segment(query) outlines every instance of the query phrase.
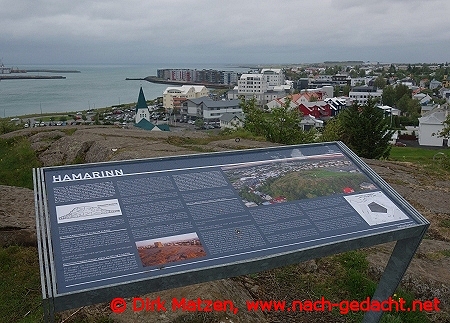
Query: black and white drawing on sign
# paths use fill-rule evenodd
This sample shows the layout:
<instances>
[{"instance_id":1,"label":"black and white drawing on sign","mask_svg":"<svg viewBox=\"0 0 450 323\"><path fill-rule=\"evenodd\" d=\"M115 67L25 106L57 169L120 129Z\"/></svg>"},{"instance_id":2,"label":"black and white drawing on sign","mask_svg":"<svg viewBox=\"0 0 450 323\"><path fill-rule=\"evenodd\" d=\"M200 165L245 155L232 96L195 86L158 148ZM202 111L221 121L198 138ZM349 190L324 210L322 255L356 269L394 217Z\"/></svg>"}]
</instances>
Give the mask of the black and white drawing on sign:
<instances>
[{"instance_id":1,"label":"black and white drawing on sign","mask_svg":"<svg viewBox=\"0 0 450 323\"><path fill-rule=\"evenodd\" d=\"M122 212L119 203L118 199L111 199L109 200L104 200L91 202L72 204L56 206L56 212L57 220L58 224L86 220L122 215Z\"/></svg>"},{"instance_id":2,"label":"black and white drawing on sign","mask_svg":"<svg viewBox=\"0 0 450 323\"><path fill-rule=\"evenodd\" d=\"M378 191L376 192L370 192L361 194L345 196L344 197L350 204L363 218L371 226L408 219L408 216L395 205L383 192Z\"/></svg>"},{"instance_id":3,"label":"black and white drawing on sign","mask_svg":"<svg viewBox=\"0 0 450 323\"><path fill-rule=\"evenodd\" d=\"M139 256L142 262L143 266L160 266L169 263L189 260L206 256L205 250L196 232L192 233L178 235L158 238L136 242L136 246L138 250Z\"/></svg>"}]
</instances>

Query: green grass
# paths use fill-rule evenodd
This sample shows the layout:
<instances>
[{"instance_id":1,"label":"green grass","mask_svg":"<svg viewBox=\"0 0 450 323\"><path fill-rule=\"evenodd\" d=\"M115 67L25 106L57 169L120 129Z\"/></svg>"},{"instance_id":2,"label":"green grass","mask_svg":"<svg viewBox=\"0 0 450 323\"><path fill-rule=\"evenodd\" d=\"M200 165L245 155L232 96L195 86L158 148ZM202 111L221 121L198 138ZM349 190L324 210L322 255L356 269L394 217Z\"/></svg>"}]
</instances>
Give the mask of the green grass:
<instances>
[{"instance_id":1,"label":"green grass","mask_svg":"<svg viewBox=\"0 0 450 323\"><path fill-rule=\"evenodd\" d=\"M12 246L0 249L0 322L19 322L23 323L32 322L41 322L43 314L41 303L42 298L41 293L38 257L36 248L32 247L23 247Z\"/></svg>"},{"instance_id":2,"label":"green grass","mask_svg":"<svg viewBox=\"0 0 450 323\"><path fill-rule=\"evenodd\" d=\"M368 273L369 265L365 252L357 250L351 251L317 260L319 271L323 274L311 273L306 273L299 271L297 266L288 266L276 269L271 272L275 279L276 284L269 283L263 273L261 284L268 284L267 288L275 293L279 287L281 294L273 297L283 297L279 295L289 295L312 300L319 299L323 296L326 299L336 303L345 300L355 300L362 301L372 296L376 289L377 283ZM397 312L394 311L383 314L381 322L386 323L411 323L419 322L424 323L430 321L424 312ZM364 315L363 311L355 312L350 311L345 316L345 322L361 322ZM406 306L410 307L415 296L411 293L398 289L395 295L396 298L402 297L406 302ZM333 308L333 316L341 319L343 315L339 312L339 308ZM290 290L285 290L285 286L289 286Z\"/></svg>"},{"instance_id":3,"label":"green grass","mask_svg":"<svg viewBox=\"0 0 450 323\"><path fill-rule=\"evenodd\" d=\"M266 141L265 137L260 136L256 136L250 132L242 128L240 128L236 130L228 129L224 129L220 131L218 135L214 137L214 140L235 139L236 138L253 140L258 141Z\"/></svg>"},{"instance_id":4,"label":"green grass","mask_svg":"<svg viewBox=\"0 0 450 323\"><path fill-rule=\"evenodd\" d=\"M0 184L3 185L24 187L32 189L33 187L32 168L41 166L33 150L31 149L29 141L24 137L15 137L10 139L0 139Z\"/></svg>"},{"instance_id":5,"label":"green grass","mask_svg":"<svg viewBox=\"0 0 450 323\"><path fill-rule=\"evenodd\" d=\"M436 165L438 166L442 164L447 160L450 160L450 149L428 149L417 147L392 147L389 158L389 160L398 161L409 162L422 165Z\"/></svg>"},{"instance_id":6,"label":"green grass","mask_svg":"<svg viewBox=\"0 0 450 323\"><path fill-rule=\"evenodd\" d=\"M356 299L361 301L368 297L371 297L374 293L378 282L373 281L369 276L368 273L369 264L364 253L361 251L351 251L335 256L336 261L341 264L344 270L342 277L338 277L337 284L336 286L342 290L341 292L348 293L347 295L348 299ZM425 313L423 312L399 312L393 311L383 315L381 322L388 323L388 322L411 323L421 323L430 322ZM411 307L412 302L415 298L413 294L400 289L398 289L394 295L395 298L403 298L406 302L405 307ZM359 323L358 318L362 318L362 313L354 313L354 317Z\"/></svg>"},{"instance_id":7,"label":"green grass","mask_svg":"<svg viewBox=\"0 0 450 323\"><path fill-rule=\"evenodd\" d=\"M70 136L74 134L72 133L75 133L77 129L75 128L67 128L69 129L65 129L61 130L65 133L66 133L66 135Z\"/></svg>"},{"instance_id":8,"label":"green grass","mask_svg":"<svg viewBox=\"0 0 450 323\"><path fill-rule=\"evenodd\" d=\"M450 228L450 219L443 219L445 220L441 220L439 224L440 227L449 228Z\"/></svg>"}]
</instances>

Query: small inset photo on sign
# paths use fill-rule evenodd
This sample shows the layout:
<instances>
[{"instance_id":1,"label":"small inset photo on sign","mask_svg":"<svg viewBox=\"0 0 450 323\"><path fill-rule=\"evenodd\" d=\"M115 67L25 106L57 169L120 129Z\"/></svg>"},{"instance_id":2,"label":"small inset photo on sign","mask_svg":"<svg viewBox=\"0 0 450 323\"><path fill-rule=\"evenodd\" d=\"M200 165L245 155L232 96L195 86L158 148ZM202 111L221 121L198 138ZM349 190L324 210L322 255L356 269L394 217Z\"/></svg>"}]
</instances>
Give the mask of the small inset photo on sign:
<instances>
[{"instance_id":1,"label":"small inset photo on sign","mask_svg":"<svg viewBox=\"0 0 450 323\"><path fill-rule=\"evenodd\" d=\"M401 210L381 191L345 196L344 197L350 204L363 218L370 226L375 225L393 222L408 219L409 217Z\"/></svg>"},{"instance_id":2,"label":"small inset photo on sign","mask_svg":"<svg viewBox=\"0 0 450 323\"><path fill-rule=\"evenodd\" d=\"M56 207L57 222L60 224L70 222L95 219L114 216L122 215L120 205L117 199L113 199L109 200L105 200L83 203L72 204L57 206Z\"/></svg>"},{"instance_id":3,"label":"small inset photo on sign","mask_svg":"<svg viewBox=\"0 0 450 323\"><path fill-rule=\"evenodd\" d=\"M183 261L196 258L205 257L206 253L196 232L185 234L165 237L136 242L136 246L143 265L146 266L155 266L167 263Z\"/></svg>"}]
</instances>

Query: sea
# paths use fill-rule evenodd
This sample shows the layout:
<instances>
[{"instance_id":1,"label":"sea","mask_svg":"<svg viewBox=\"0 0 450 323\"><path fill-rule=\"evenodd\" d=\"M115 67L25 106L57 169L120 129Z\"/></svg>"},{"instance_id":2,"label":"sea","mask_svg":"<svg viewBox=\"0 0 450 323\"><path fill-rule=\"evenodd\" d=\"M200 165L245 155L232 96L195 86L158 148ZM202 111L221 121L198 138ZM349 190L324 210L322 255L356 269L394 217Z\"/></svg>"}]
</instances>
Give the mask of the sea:
<instances>
[{"instance_id":1,"label":"sea","mask_svg":"<svg viewBox=\"0 0 450 323\"><path fill-rule=\"evenodd\" d=\"M199 64L180 65L174 64L154 64L150 65L20 65L7 66L25 70L37 69L42 70L75 70L81 73L59 73L29 72L28 75L61 75L66 79L42 79L0 80L0 117L6 118L23 116L32 114L43 115L62 112L74 112L107 107L128 103L133 103L137 101L140 87L142 86L146 99L151 100L162 96L163 92L169 85L152 83L142 80L126 80L126 78L143 78L157 73L157 69L169 68L211 69L227 71L246 72L246 68L222 64L211 65Z\"/></svg>"}]
</instances>

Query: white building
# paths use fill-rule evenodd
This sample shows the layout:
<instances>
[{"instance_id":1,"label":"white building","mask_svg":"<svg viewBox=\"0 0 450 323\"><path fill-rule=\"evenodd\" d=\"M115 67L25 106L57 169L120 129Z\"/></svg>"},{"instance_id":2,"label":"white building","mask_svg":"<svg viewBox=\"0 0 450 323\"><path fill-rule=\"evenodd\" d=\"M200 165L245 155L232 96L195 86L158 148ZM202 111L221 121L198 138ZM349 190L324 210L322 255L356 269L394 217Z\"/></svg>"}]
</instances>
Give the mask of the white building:
<instances>
[{"instance_id":1,"label":"white building","mask_svg":"<svg viewBox=\"0 0 450 323\"><path fill-rule=\"evenodd\" d=\"M276 86L280 86L285 84L285 78L282 69L262 69L261 72L263 75L267 83L269 89L271 89Z\"/></svg>"},{"instance_id":2,"label":"white building","mask_svg":"<svg viewBox=\"0 0 450 323\"><path fill-rule=\"evenodd\" d=\"M208 97L200 97L202 98L189 99L183 102L181 113L184 119L190 119L203 118L206 123L215 122L219 122L219 118L226 113L242 113L242 109L240 106L240 100L220 100L216 101Z\"/></svg>"},{"instance_id":3,"label":"white building","mask_svg":"<svg viewBox=\"0 0 450 323\"><path fill-rule=\"evenodd\" d=\"M365 105L369 99L370 98L381 101L380 100L383 92L382 90L377 90L377 88L372 86L358 86L360 87L355 87L349 92L349 96L353 101L358 103L360 105Z\"/></svg>"},{"instance_id":4,"label":"white building","mask_svg":"<svg viewBox=\"0 0 450 323\"><path fill-rule=\"evenodd\" d=\"M350 86L352 87L357 86L361 86L368 85L368 82L373 78L362 77L358 77L360 78L351 78Z\"/></svg>"},{"instance_id":5,"label":"white building","mask_svg":"<svg viewBox=\"0 0 450 323\"><path fill-rule=\"evenodd\" d=\"M387 116L399 116L401 115L401 111L398 109L385 105L378 105L377 107L382 110L384 111L384 115Z\"/></svg>"},{"instance_id":6,"label":"white building","mask_svg":"<svg viewBox=\"0 0 450 323\"><path fill-rule=\"evenodd\" d=\"M421 105L425 105L431 102L432 102L432 98L427 94L423 93L418 93L412 96L414 97L411 98L418 100L420 104Z\"/></svg>"},{"instance_id":7,"label":"white building","mask_svg":"<svg viewBox=\"0 0 450 323\"><path fill-rule=\"evenodd\" d=\"M448 107L439 107L433 110L428 114L420 118L419 119L419 131L418 138L419 145L432 146L449 146L449 142L447 138L440 137L439 138L437 134L445 127L443 123L446 119L449 113Z\"/></svg>"},{"instance_id":8,"label":"white building","mask_svg":"<svg viewBox=\"0 0 450 323\"><path fill-rule=\"evenodd\" d=\"M222 128L226 128L233 129L242 128L244 125L244 117L243 113L232 113L228 112L223 114L220 118L220 127Z\"/></svg>"},{"instance_id":9,"label":"white building","mask_svg":"<svg viewBox=\"0 0 450 323\"><path fill-rule=\"evenodd\" d=\"M260 95L268 90L268 83L266 79L263 74L242 74L238 82L238 94L251 94Z\"/></svg>"},{"instance_id":10,"label":"white building","mask_svg":"<svg viewBox=\"0 0 450 323\"><path fill-rule=\"evenodd\" d=\"M247 100L253 98L255 98L258 105L262 106L277 98L283 97L290 93L293 87L292 84L286 84L283 72L281 69L262 69L260 73L254 73L242 74L238 81L238 85L232 90L228 91L228 100L237 99L243 97Z\"/></svg>"},{"instance_id":11,"label":"white building","mask_svg":"<svg viewBox=\"0 0 450 323\"><path fill-rule=\"evenodd\" d=\"M311 130L313 128L323 128L324 124L324 121L318 119L313 116L309 115L307 115L303 117L300 123L300 128L301 126L302 130L307 131Z\"/></svg>"},{"instance_id":12,"label":"white building","mask_svg":"<svg viewBox=\"0 0 450 323\"><path fill-rule=\"evenodd\" d=\"M199 85L184 85L179 87L168 87L163 93L163 105L166 110L174 108L174 98L185 99L193 99L208 96L209 92L205 86Z\"/></svg>"}]
</instances>

